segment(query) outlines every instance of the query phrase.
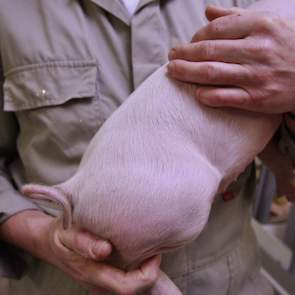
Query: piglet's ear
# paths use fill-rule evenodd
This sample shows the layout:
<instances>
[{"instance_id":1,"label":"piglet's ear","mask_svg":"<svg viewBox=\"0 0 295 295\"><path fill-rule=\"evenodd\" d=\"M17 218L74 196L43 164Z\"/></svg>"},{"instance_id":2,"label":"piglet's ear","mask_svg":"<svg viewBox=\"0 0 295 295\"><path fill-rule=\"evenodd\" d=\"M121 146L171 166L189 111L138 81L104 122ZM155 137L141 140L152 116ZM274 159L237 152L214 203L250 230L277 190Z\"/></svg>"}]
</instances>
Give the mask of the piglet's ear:
<instances>
[{"instance_id":1,"label":"piglet's ear","mask_svg":"<svg viewBox=\"0 0 295 295\"><path fill-rule=\"evenodd\" d=\"M37 200L45 201L46 202L53 203L62 209L63 213L63 225L64 229L68 229L71 227L72 223L72 208L69 200L65 193L63 191L56 187L51 187L42 185L32 184L27 184L29 185L24 185L21 190L22 193L27 197Z\"/></svg>"}]
</instances>

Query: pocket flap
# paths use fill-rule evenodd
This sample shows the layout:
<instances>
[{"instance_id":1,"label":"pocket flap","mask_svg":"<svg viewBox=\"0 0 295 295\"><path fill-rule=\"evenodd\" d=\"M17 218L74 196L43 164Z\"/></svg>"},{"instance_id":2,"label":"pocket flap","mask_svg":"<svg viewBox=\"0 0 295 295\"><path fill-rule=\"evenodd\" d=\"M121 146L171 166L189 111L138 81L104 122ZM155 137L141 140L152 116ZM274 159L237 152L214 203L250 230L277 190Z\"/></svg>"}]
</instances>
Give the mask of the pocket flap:
<instances>
[{"instance_id":1,"label":"pocket flap","mask_svg":"<svg viewBox=\"0 0 295 295\"><path fill-rule=\"evenodd\" d=\"M5 74L4 87L4 111L18 111L46 106L59 105L64 103L71 99L78 98L95 96L96 90L97 64L95 60L77 61L54 62L30 65L19 67L9 71Z\"/></svg>"}]
</instances>

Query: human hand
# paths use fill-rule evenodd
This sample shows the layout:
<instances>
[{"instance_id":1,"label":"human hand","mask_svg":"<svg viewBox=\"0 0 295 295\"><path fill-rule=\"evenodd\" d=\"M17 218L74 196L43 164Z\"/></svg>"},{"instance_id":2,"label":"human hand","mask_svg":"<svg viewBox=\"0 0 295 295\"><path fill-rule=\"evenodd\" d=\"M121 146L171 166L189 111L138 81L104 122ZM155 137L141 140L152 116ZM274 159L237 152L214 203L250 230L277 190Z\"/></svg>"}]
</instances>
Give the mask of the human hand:
<instances>
[{"instance_id":1,"label":"human hand","mask_svg":"<svg viewBox=\"0 0 295 295\"><path fill-rule=\"evenodd\" d=\"M268 12L257 12L234 8L230 9L225 9L209 6L206 11L206 15L210 23L195 34L190 44L179 46L171 50L169 57L168 73L174 78L183 81L200 84L197 90L196 96L199 101L207 105L215 107L223 106L240 108L252 111L268 113L281 113L295 110L295 57L294 53L295 39L295 24Z\"/></svg>"},{"instance_id":2,"label":"human hand","mask_svg":"<svg viewBox=\"0 0 295 295\"><path fill-rule=\"evenodd\" d=\"M70 229L64 230L60 219L53 218L41 212L35 211L24 211L12 217L1 226L0 231L1 238L28 251L33 255L57 267L69 275L81 284L91 290L93 294L102 290L106 290L119 294L135 294L139 291L149 287L154 284L158 277L159 273L160 258L156 257L146 262L138 269L128 272L122 271L102 262L105 259L109 256L112 250L111 245L106 241L100 239L74 226Z\"/></svg>"}]
</instances>

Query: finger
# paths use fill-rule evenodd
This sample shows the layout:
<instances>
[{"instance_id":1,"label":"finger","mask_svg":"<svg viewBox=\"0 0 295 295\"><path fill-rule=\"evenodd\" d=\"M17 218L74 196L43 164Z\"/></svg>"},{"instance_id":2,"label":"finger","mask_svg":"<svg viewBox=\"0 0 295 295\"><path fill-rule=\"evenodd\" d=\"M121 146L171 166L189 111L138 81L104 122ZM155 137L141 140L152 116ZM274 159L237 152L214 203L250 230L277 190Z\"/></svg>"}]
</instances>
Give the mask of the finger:
<instances>
[{"instance_id":1,"label":"finger","mask_svg":"<svg viewBox=\"0 0 295 295\"><path fill-rule=\"evenodd\" d=\"M240 88L236 88L224 87L225 88L217 87L198 87L196 94L197 100L206 105L214 107L231 107L248 110L251 106L251 99L249 94L245 90Z\"/></svg>"},{"instance_id":2,"label":"finger","mask_svg":"<svg viewBox=\"0 0 295 295\"><path fill-rule=\"evenodd\" d=\"M177 295L181 295L183 294L173 282L165 273L161 271L160 274L159 278L149 291L149 294L162 294Z\"/></svg>"},{"instance_id":3,"label":"finger","mask_svg":"<svg viewBox=\"0 0 295 295\"><path fill-rule=\"evenodd\" d=\"M241 14L246 13L246 10L244 9L239 8L235 7L229 8L224 8L213 5L208 5L205 12L206 16L209 21L211 21L217 18L233 14Z\"/></svg>"},{"instance_id":4,"label":"finger","mask_svg":"<svg viewBox=\"0 0 295 295\"><path fill-rule=\"evenodd\" d=\"M106 289L113 292L121 294L133 294L151 286L155 283L159 276L160 268L160 257L154 257L146 262L138 269L132 271L126 272L120 270L106 264L96 263L90 264L90 267L87 271L87 275L84 280L89 284L97 286L100 288Z\"/></svg>"},{"instance_id":5,"label":"finger","mask_svg":"<svg viewBox=\"0 0 295 295\"><path fill-rule=\"evenodd\" d=\"M109 242L100 239L90 233L72 228L72 229L61 231L59 233L59 238L62 244L69 249L74 252L78 253L83 257L100 261L103 260L109 256L112 250L112 248Z\"/></svg>"},{"instance_id":6,"label":"finger","mask_svg":"<svg viewBox=\"0 0 295 295\"><path fill-rule=\"evenodd\" d=\"M189 61L214 61L234 63L246 63L250 60L254 60L252 56L250 56L249 50L246 50L247 46L247 42L244 40L207 40L178 46L172 49L169 53L169 60L179 59L183 59Z\"/></svg>"},{"instance_id":7,"label":"finger","mask_svg":"<svg viewBox=\"0 0 295 295\"><path fill-rule=\"evenodd\" d=\"M256 30L257 26L258 19L255 14L234 14L215 19L207 25L199 30L192 38L192 42L197 42L203 40L230 39L240 39L244 38L249 35Z\"/></svg>"},{"instance_id":8,"label":"finger","mask_svg":"<svg viewBox=\"0 0 295 295\"><path fill-rule=\"evenodd\" d=\"M233 85L238 86L251 83L252 80L246 68L241 65L237 64L233 64L217 62L190 62L182 60L172 60L168 65L168 74L172 77L176 79L181 81L200 84L213 85Z\"/></svg>"}]
</instances>

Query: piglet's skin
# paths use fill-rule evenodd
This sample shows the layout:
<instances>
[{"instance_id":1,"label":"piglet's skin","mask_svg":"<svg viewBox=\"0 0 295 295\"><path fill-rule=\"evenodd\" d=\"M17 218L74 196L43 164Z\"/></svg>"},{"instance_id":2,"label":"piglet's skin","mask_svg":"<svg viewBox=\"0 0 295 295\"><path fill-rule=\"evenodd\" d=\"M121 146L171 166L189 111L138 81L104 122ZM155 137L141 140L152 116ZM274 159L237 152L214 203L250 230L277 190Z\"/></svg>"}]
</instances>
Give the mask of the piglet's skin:
<instances>
[{"instance_id":1,"label":"piglet's skin","mask_svg":"<svg viewBox=\"0 0 295 295\"><path fill-rule=\"evenodd\" d=\"M265 115L230 109L219 109L209 108L199 104L195 98L196 86L177 82L167 77L165 65L145 81L105 123L92 140L83 157L79 168L74 176L65 182L52 187L31 184L24 186L22 190L25 195L34 198L51 200L61 203L64 209L63 215L65 227L70 227L73 222L102 238L110 241L116 250L111 260L113 264L126 268L134 267L153 255L166 252L184 245L198 236L207 222L212 202L217 194L223 192L231 182L235 180L271 139L281 120L280 116ZM171 295L182 294L163 273L159 280L149 292L154 295Z\"/></svg>"}]
</instances>

